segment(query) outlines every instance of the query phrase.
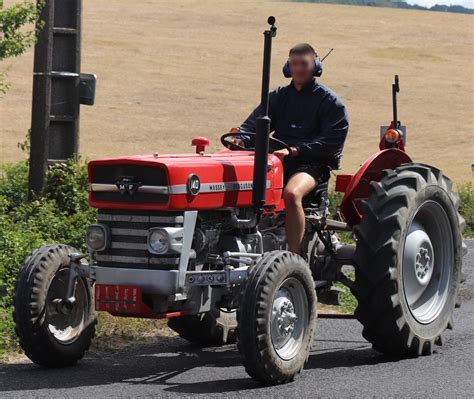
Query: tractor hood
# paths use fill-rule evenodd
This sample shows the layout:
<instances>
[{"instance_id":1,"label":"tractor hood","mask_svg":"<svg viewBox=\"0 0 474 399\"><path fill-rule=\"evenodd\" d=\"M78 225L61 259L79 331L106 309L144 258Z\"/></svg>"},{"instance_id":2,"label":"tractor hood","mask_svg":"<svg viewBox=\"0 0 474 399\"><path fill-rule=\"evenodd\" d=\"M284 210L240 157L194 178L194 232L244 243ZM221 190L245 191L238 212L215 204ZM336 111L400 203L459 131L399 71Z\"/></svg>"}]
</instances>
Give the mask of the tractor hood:
<instances>
[{"instance_id":1,"label":"tractor hood","mask_svg":"<svg viewBox=\"0 0 474 399\"><path fill-rule=\"evenodd\" d=\"M211 154L140 155L90 161L88 165L88 172L90 187L89 200L90 206L98 208L150 210L187 210L214 209L234 207L252 207L254 152L224 150L217 153ZM283 183L283 169L281 161L273 155L269 155L268 164L266 206L276 206L280 202Z\"/></svg>"}]
</instances>

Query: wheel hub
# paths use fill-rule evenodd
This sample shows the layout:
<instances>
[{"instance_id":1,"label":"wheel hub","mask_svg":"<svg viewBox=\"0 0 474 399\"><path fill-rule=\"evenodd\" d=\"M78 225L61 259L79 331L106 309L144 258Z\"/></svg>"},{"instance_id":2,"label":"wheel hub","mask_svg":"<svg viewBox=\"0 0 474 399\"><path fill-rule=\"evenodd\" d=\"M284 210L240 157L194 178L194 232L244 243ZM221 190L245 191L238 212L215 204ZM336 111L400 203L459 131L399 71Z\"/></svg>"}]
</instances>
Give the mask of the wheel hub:
<instances>
[{"instance_id":1,"label":"wheel hub","mask_svg":"<svg viewBox=\"0 0 474 399\"><path fill-rule=\"evenodd\" d=\"M76 281L75 290L75 301L60 299L66 296L69 277L68 269L64 268L58 271L51 282L48 291L46 299L46 308L45 317L48 328L53 337L62 344L68 344L72 343L80 336L86 325L86 314L88 306L87 289L84 283L80 280Z\"/></svg>"},{"instance_id":2,"label":"wheel hub","mask_svg":"<svg viewBox=\"0 0 474 399\"><path fill-rule=\"evenodd\" d=\"M431 277L433 268L432 267L432 263L431 258L432 260L431 251L427 248L421 247L418 252L416 256L415 265L415 269L416 275L420 284L425 285L428 283Z\"/></svg>"},{"instance_id":3,"label":"wheel hub","mask_svg":"<svg viewBox=\"0 0 474 399\"><path fill-rule=\"evenodd\" d=\"M298 318L295 313L293 305L291 301L287 300L283 300L278 311L277 321L278 329L282 336L286 337L293 332L295 325L296 321Z\"/></svg>"},{"instance_id":4,"label":"wheel hub","mask_svg":"<svg viewBox=\"0 0 474 399\"><path fill-rule=\"evenodd\" d=\"M273 300L270 323L271 340L277 354L284 360L288 360L294 357L298 352L300 348L305 329L308 322L308 314L306 294L302 285L299 281L294 278L289 278L283 282Z\"/></svg>"},{"instance_id":5,"label":"wheel hub","mask_svg":"<svg viewBox=\"0 0 474 399\"><path fill-rule=\"evenodd\" d=\"M412 274L419 286L426 286L429 282L432 276L434 259L433 248L430 238L422 225L416 222L413 222L407 235L404 253L404 264L412 269Z\"/></svg>"},{"instance_id":6,"label":"wheel hub","mask_svg":"<svg viewBox=\"0 0 474 399\"><path fill-rule=\"evenodd\" d=\"M418 322L425 324L432 322L441 312L448 297L448 290L454 258L454 251L450 224L446 213L440 204L432 200L428 200L420 206L415 214L406 237L403 256L403 268L402 275L405 297L411 313Z\"/></svg>"}]
</instances>

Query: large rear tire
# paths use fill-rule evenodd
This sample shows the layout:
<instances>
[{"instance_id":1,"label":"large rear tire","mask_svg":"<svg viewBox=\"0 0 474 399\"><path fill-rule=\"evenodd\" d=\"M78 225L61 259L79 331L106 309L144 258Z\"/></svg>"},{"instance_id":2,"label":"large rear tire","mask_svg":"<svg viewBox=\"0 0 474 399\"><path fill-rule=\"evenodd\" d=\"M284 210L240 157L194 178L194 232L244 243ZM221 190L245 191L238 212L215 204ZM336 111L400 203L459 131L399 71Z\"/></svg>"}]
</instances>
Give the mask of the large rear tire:
<instances>
[{"instance_id":1,"label":"large rear tire","mask_svg":"<svg viewBox=\"0 0 474 399\"><path fill-rule=\"evenodd\" d=\"M76 302L70 312L58 307L58 299L65 299L69 274L70 254L77 252L74 248L60 244L43 246L33 251L22 267L16 282L14 298L14 310L13 314L20 345L28 357L36 364L51 367L63 367L73 365L81 358L88 349L95 332L96 321L92 291L89 281L83 277L76 280L75 291Z\"/></svg>"},{"instance_id":2,"label":"large rear tire","mask_svg":"<svg viewBox=\"0 0 474 399\"><path fill-rule=\"evenodd\" d=\"M436 168L421 164L404 164L393 170L386 170L380 182L371 182L372 193L363 204L364 216L361 222L354 230L357 241L355 256L356 271L353 291L359 302L355 314L363 326L363 335L379 352L402 357L413 357L432 354L435 344L442 344L442 332L453 325L453 314L460 284L463 249L462 232L465 222L458 212L459 198L452 190L452 182Z\"/></svg>"},{"instance_id":3,"label":"large rear tire","mask_svg":"<svg viewBox=\"0 0 474 399\"><path fill-rule=\"evenodd\" d=\"M316 295L314 282L308 265L299 255L286 251L273 251L265 254L253 268L245 287L242 291L237 315L238 323L237 336L238 348L247 373L256 380L265 384L272 385L290 382L301 372L308 358L315 330L316 314Z\"/></svg>"}]
</instances>

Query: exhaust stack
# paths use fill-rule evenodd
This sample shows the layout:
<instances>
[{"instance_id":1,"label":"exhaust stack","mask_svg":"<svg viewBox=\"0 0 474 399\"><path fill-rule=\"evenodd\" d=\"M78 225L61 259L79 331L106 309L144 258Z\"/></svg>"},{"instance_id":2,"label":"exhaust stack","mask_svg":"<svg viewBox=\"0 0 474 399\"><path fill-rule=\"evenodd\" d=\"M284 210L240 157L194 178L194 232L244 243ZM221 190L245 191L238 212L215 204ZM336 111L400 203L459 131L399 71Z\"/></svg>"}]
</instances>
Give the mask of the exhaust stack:
<instances>
[{"instance_id":1,"label":"exhaust stack","mask_svg":"<svg viewBox=\"0 0 474 399\"><path fill-rule=\"evenodd\" d=\"M263 110L263 115L257 119L256 126L255 151L253 181L252 203L256 211L261 212L266 201L266 188L267 168L269 145L269 137L271 121L268 115L269 109L269 92L270 76L271 56L272 38L276 36L275 17L270 16L267 21L271 28L264 31L264 43L263 66L262 80L261 107Z\"/></svg>"}]
</instances>

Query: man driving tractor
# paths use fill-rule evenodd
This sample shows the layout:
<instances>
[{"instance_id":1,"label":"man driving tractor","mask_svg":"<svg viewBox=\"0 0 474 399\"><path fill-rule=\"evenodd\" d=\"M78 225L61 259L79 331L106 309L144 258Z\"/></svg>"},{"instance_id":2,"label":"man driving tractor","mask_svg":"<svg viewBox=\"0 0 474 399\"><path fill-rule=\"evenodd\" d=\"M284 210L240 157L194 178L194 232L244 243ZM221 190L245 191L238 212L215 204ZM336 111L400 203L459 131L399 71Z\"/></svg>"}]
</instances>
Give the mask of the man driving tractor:
<instances>
[{"instance_id":1,"label":"man driving tractor","mask_svg":"<svg viewBox=\"0 0 474 399\"><path fill-rule=\"evenodd\" d=\"M322 65L313 47L306 43L300 43L289 50L289 58L283 69L284 76L293 78L289 85L279 87L269 94L269 116L271 120L271 129L274 133L273 137L282 141L291 147L291 152L285 148L272 152L284 163L284 181L285 185L283 194L286 212L286 232L289 250L300 255L305 226L305 220L302 199L320 183L326 182L330 176L330 171L339 167L340 159L349 126L347 112L345 106L334 92L317 81L315 77L321 76ZM260 104L239 127L240 132L256 132L256 119L262 115L262 107ZM243 134L233 139L234 143L243 146L253 146L254 137Z\"/></svg>"}]
</instances>

